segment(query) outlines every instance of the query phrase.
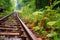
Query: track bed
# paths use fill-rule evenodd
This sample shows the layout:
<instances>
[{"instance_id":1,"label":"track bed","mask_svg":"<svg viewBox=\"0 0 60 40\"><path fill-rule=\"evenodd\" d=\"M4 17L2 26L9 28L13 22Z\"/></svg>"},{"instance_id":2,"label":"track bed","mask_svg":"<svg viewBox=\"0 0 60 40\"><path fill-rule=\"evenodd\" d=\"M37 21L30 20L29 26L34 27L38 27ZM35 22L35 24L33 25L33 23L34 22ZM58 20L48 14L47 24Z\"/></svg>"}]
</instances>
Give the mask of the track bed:
<instances>
[{"instance_id":1,"label":"track bed","mask_svg":"<svg viewBox=\"0 0 60 40\"><path fill-rule=\"evenodd\" d=\"M28 32L24 29L22 23L21 25L21 21L20 23L19 20L16 16L16 14L15 14L13 15L12 15L7 18L5 19L7 20L1 20L0 23L0 40L35 40L33 39L29 36L30 35L25 32ZM32 34L32 36L33 36L33 35Z\"/></svg>"}]
</instances>

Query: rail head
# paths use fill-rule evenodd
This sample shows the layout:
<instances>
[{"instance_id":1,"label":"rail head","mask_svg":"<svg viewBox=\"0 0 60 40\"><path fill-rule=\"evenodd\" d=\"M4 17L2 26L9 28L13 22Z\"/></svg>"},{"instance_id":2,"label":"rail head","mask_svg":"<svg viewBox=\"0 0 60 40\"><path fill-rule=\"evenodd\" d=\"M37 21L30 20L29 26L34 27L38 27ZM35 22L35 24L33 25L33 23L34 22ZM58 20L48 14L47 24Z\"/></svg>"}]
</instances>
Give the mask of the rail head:
<instances>
[{"instance_id":1,"label":"rail head","mask_svg":"<svg viewBox=\"0 0 60 40\"><path fill-rule=\"evenodd\" d=\"M1 18L0 21L1 21L7 18L13 14L13 13L10 14Z\"/></svg>"},{"instance_id":2,"label":"rail head","mask_svg":"<svg viewBox=\"0 0 60 40\"><path fill-rule=\"evenodd\" d=\"M19 17L17 12L17 17L20 22L27 33L28 35L31 39L32 40L37 40L37 38L30 30L23 22Z\"/></svg>"}]
</instances>

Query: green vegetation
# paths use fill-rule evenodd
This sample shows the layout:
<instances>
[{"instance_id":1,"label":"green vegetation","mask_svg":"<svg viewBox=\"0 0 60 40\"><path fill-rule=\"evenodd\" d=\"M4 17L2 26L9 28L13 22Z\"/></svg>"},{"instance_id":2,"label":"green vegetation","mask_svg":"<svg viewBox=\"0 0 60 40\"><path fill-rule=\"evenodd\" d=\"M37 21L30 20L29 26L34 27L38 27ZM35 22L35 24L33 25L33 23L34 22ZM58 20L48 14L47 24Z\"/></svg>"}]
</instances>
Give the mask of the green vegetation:
<instances>
[{"instance_id":1,"label":"green vegetation","mask_svg":"<svg viewBox=\"0 0 60 40\"><path fill-rule=\"evenodd\" d=\"M50 1L46 0L47 1L41 0L28 0L30 1L26 0L21 0L20 2L22 5L22 7L20 11L20 15L25 22L28 27L28 28L32 29L34 33L35 33L37 37L41 37L42 39L42 37L46 40L59 40L60 38L60 31L59 33L60 29L60 21L59 23L60 19L60 7L56 5L59 5L60 4L60 0L54 0L56 1L48 0Z\"/></svg>"},{"instance_id":2,"label":"green vegetation","mask_svg":"<svg viewBox=\"0 0 60 40\"><path fill-rule=\"evenodd\" d=\"M0 17L2 17L8 15L12 12L13 12L14 8L15 8L15 4L14 0L1 0L0 3L0 7L2 7L4 11L0 11Z\"/></svg>"},{"instance_id":3,"label":"green vegetation","mask_svg":"<svg viewBox=\"0 0 60 40\"><path fill-rule=\"evenodd\" d=\"M20 11L20 17L22 17L22 19L26 24L28 28L30 28L37 37L37 38L41 38L45 40L60 40L60 0L18 0L18 4L21 4L22 6L21 10L17 10L19 13ZM14 0L1 0L0 3L0 7L4 7L6 9L2 12L0 12L0 16L4 16L9 14L13 11L15 7L14 4Z\"/></svg>"}]
</instances>

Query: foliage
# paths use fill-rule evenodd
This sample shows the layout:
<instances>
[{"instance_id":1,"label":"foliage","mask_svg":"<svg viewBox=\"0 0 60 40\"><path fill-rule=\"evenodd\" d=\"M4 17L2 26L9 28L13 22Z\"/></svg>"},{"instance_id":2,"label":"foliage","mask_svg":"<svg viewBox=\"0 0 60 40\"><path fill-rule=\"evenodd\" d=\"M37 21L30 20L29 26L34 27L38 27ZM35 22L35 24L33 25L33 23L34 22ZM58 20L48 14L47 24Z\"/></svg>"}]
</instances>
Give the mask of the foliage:
<instances>
[{"instance_id":1,"label":"foliage","mask_svg":"<svg viewBox=\"0 0 60 40\"><path fill-rule=\"evenodd\" d=\"M15 8L15 4L14 0L1 0L0 3L0 7L4 7L5 9L6 10L2 13L1 11L0 14L1 15L7 15L11 13L14 9Z\"/></svg>"},{"instance_id":2,"label":"foliage","mask_svg":"<svg viewBox=\"0 0 60 40\"><path fill-rule=\"evenodd\" d=\"M60 1L55 0L53 3L53 7L60 3Z\"/></svg>"},{"instance_id":3,"label":"foliage","mask_svg":"<svg viewBox=\"0 0 60 40\"><path fill-rule=\"evenodd\" d=\"M37 27L33 27L32 30L33 30L37 33L36 34L40 35L44 29L42 28L44 27L35 26Z\"/></svg>"},{"instance_id":4,"label":"foliage","mask_svg":"<svg viewBox=\"0 0 60 40\"><path fill-rule=\"evenodd\" d=\"M49 37L53 37L57 36L57 33L55 32L53 32L47 35Z\"/></svg>"},{"instance_id":5,"label":"foliage","mask_svg":"<svg viewBox=\"0 0 60 40\"><path fill-rule=\"evenodd\" d=\"M49 5L49 0L36 0L36 7L37 9L46 8L44 7Z\"/></svg>"},{"instance_id":6,"label":"foliage","mask_svg":"<svg viewBox=\"0 0 60 40\"><path fill-rule=\"evenodd\" d=\"M35 20L37 20L38 23L42 17L42 13L44 12L35 11L37 12L33 12L30 18L30 21L29 22L31 23Z\"/></svg>"},{"instance_id":7,"label":"foliage","mask_svg":"<svg viewBox=\"0 0 60 40\"><path fill-rule=\"evenodd\" d=\"M26 0L22 0L21 3L23 7L22 7L20 11L21 11L21 17L27 21L27 19L30 20L30 19L32 15L31 15L35 10L35 3L34 5L35 1L33 0L28 0L30 1ZM29 17L29 18L28 19L28 17Z\"/></svg>"},{"instance_id":8,"label":"foliage","mask_svg":"<svg viewBox=\"0 0 60 40\"><path fill-rule=\"evenodd\" d=\"M32 29L35 31L37 31L41 29L37 26Z\"/></svg>"},{"instance_id":9,"label":"foliage","mask_svg":"<svg viewBox=\"0 0 60 40\"><path fill-rule=\"evenodd\" d=\"M53 26L56 22L57 21L50 21L52 22L48 22L47 25Z\"/></svg>"},{"instance_id":10,"label":"foliage","mask_svg":"<svg viewBox=\"0 0 60 40\"><path fill-rule=\"evenodd\" d=\"M53 37L53 40L59 40L60 38L59 38L57 33L55 32L53 32L47 35L47 36L51 38Z\"/></svg>"},{"instance_id":11,"label":"foliage","mask_svg":"<svg viewBox=\"0 0 60 40\"><path fill-rule=\"evenodd\" d=\"M22 0L22 4L24 4L22 5L22 9L20 10L21 11L21 16L22 18L25 19L25 22L27 22L26 24L29 24L30 27L32 23L34 26L32 27L32 29L36 35L41 36L42 35L46 37L51 38L51 40L52 40L53 37L53 40L59 40L60 37L59 38L60 34L59 33L60 33L60 7L58 7L54 9L55 6L60 3L60 0L59 1L55 0L55 1L53 1L53 3L51 5L49 1L51 1L51 0L47 0L46 3L43 3L43 2L45 2L45 0L44 1L43 0L29 0L29 1L28 0ZM40 5L40 2L42 1L42 3L43 5ZM39 7L36 9L36 5ZM35 4L38 1L38 4ZM49 4L47 4L49 2ZM46 4L47 4L47 7ZM59 35L59 36L56 35ZM40 8L42 8L40 9ZM37 9L39 9L37 10ZM41 7L40 7L41 6ZM42 7L43 6L43 7ZM28 21L28 22L27 22Z\"/></svg>"}]
</instances>

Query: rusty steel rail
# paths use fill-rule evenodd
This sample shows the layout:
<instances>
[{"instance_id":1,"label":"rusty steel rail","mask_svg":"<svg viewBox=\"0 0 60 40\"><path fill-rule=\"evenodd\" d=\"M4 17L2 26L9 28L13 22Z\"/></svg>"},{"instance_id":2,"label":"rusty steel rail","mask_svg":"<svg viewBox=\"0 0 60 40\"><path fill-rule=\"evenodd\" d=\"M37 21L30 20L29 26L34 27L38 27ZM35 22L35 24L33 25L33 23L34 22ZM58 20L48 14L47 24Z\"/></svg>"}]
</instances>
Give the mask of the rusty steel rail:
<instances>
[{"instance_id":1,"label":"rusty steel rail","mask_svg":"<svg viewBox=\"0 0 60 40\"><path fill-rule=\"evenodd\" d=\"M8 15L1 18L0 20L0 24L9 19L7 18L15 13L12 13Z\"/></svg>"},{"instance_id":2,"label":"rusty steel rail","mask_svg":"<svg viewBox=\"0 0 60 40\"><path fill-rule=\"evenodd\" d=\"M9 16L14 15L21 25L23 29L26 33L27 37L28 35L29 40L37 40L37 38L30 30L29 28L28 30L28 28L21 19L22 18L19 18L18 12L15 12L11 14L7 16L6 16L1 19L0 20L1 21L5 19L8 19ZM10 32L9 35L11 34ZM7 34L6 32L5 34ZM13 33L12 35L14 35ZM18 33L17 34L18 36Z\"/></svg>"},{"instance_id":3,"label":"rusty steel rail","mask_svg":"<svg viewBox=\"0 0 60 40\"><path fill-rule=\"evenodd\" d=\"M1 18L0 21L4 20L5 19L14 14L15 13L12 13L8 15Z\"/></svg>"},{"instance_id":4,"label":"rusty steel rail","mask_svg":"<svg viewBox=\"0 0 60 40\"><path fill-rule=\"evenodd\" d=\"M18 17L18 13L16 13L17 17L17 18L26 32L28 36L30 39L31 40L37 40L37 38L30 30L23 22L19 16Z\"/></svg>"}]
</instances>

